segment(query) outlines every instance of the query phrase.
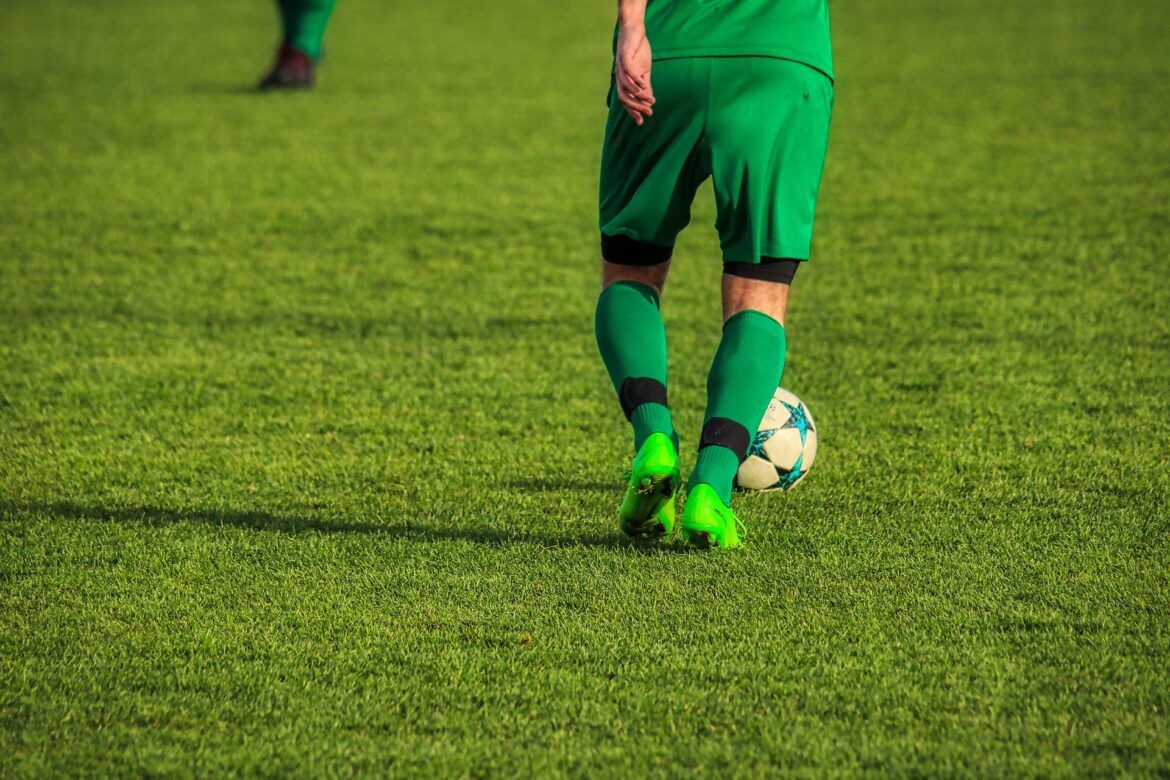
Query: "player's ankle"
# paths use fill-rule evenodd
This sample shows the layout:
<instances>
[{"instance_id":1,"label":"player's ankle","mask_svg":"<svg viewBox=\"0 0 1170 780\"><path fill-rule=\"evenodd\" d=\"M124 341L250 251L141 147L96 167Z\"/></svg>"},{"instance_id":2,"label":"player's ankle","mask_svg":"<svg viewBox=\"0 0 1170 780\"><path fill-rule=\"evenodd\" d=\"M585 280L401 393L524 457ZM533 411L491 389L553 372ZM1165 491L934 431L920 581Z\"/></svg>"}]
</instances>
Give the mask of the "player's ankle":
<instances>
[{"instance_id":1,"label":"player's ankle","mask_svg":"<svg viewBox=\"0 0 1170 780\"><path fill-rule=\"evenodd\" d=\"M668 407L657 403L643 403L634 409L631 414L630 419L634 432L634 444L636 452L650 436L656 433L662 434L674 441L676 440L671 413Z\"/></svg>"},{"instance_id":2,"label":"player's ankle","mask_svg":"<svg viewBox=\"0 0 1170 780\"><path fill-rule=\"evenodd\" d=\"M688 484L688 491L693 490L700 484L707 484L726 506L730 507L733 481L739 465L739 457L729 448L710 444L700 450L695 466Z\"/></svg>"}]
</instances>

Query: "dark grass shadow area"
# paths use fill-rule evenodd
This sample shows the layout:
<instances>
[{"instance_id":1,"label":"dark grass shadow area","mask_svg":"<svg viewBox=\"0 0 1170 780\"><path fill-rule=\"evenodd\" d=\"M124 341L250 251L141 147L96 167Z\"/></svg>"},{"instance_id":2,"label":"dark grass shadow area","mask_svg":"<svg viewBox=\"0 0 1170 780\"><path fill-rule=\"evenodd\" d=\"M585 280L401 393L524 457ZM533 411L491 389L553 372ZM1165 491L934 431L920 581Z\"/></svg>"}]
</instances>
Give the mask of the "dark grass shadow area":
<instances>
[{"instance_id":1,"label":"dark grass shadow area","mask_svg":"<svg viewBox=\"0 0 1170 780\"><path fill-rule=\"evenodd\" d=\"M616 531L612 534L586 533L514 533L489 526L467 527L443 527L428 523L388 524L314 516L306 514L275 514L260 510L242 510L214 508L173 509L150 506L124 506L104 507L62 502L32 503L0 502L0 521L10 522L23 515L37 514L70 521L131 523L155 527L188 524L212 526L229 526L251 531L287 534L362 534L409 540L419 543L457 541L502 548L520 544L551 548L589 547L618 550L643 555L682 554L690 551L682 546L656 541L631 540Z\"/></svg>"}]
</instances>

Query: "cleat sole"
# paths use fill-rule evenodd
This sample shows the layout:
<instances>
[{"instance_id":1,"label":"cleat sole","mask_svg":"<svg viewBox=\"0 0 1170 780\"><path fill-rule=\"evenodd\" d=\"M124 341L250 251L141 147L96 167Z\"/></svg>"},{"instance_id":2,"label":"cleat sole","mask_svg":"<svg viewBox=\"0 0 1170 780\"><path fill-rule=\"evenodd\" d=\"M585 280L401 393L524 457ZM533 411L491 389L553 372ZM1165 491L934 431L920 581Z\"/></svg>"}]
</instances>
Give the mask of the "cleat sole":
<instances>
[{"instance_id":1,"label":"cleat sole","mask_svg":"<svg viewBox=\"0 0 1170 780\"><path fill-rule=\"evenodd\" d=\"M621 518L621 525L623 532L632 537L657 538L664 536L668 531L657 515L667 502L673 500L678 477L677 471L663 475L652 475L642 478L636 486L631 486L632 492L636 498L634 504Z\"/></svg>"}]
</instances>

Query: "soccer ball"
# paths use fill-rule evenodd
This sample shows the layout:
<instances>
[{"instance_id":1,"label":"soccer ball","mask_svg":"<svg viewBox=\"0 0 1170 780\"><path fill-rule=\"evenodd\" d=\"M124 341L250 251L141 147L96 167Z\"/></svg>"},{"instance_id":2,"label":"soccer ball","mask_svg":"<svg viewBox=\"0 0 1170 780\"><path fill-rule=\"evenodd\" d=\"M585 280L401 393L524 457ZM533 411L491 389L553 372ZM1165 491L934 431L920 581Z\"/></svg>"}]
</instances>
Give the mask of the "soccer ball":
<instances>
[{"instance_id":1,"label":"soccer ball","mask_svg":"<svg viewBox=\"0 0 1170 780\"><path fill-rule=\"evenodd\" d=\"M741 489L757 491L787 490L799 483L811 468L817 451L817 433L813 419L807 408L793 393L778 387L772 399L750 446L746 458L739 468L735 485Z\"/></svg>"}]
</instances>

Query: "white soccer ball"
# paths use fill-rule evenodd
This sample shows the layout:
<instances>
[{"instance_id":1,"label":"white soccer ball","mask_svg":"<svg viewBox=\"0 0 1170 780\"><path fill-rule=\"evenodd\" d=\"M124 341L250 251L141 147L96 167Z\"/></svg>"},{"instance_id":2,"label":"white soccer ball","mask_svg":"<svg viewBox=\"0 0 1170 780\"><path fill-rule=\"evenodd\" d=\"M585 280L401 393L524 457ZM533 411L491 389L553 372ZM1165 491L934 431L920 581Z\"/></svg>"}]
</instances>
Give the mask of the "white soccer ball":
<instances>
[{"instance_id":1,"label":"white soccer ball","mask_svg":"<svg viewBox=\"0 0 1170 780\"><path fill-rule=\"evenodd\" d=\"M747 457L739 468L735 485L741 489L757 491L784 490L790 489L802 480L812 466L817 450L817 433L811 413L795 395L782 388L778 388L771 401L749 448Z\"/></svg>"}]
</instances>

